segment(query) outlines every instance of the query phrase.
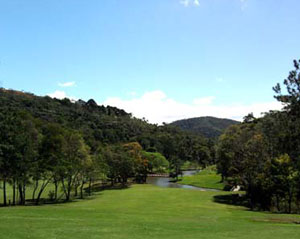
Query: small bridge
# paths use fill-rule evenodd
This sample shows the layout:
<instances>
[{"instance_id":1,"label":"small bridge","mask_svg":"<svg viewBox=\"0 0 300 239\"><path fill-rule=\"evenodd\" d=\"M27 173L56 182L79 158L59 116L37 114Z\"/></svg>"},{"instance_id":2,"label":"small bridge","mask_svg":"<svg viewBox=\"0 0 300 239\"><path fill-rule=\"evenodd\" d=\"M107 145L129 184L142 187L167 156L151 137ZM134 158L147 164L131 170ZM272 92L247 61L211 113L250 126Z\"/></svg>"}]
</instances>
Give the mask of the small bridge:
<instances>
[{"instance_id":1,"label":"small bridge","mask_svg":"<svg viewBox=\"0 0 300 239\"><path fill-rule=\"evenodd\" d=\"M160 173L162 174L149 174L146 176L151 177L164 177L169 178L169 174L165 173Z\"/></svg>"}]
</instances>

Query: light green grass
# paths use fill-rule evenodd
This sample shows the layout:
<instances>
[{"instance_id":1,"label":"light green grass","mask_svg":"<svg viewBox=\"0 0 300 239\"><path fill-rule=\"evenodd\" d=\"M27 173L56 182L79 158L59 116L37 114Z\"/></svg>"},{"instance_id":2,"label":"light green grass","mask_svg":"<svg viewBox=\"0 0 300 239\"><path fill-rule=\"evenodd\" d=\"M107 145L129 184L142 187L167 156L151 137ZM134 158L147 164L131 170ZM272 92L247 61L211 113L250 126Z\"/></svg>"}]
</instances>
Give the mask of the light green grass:
<instances>
[{"instance_id":1,"label":"light green grass","mask_svg":"<svg viewBox=\"0 0 300 239\"><path fill-rule=\"evenodd\" d=\"M221 176L216 174L216 169L215 171L214 167L210 167L208 168L207 168L198 173L198 174L190 176L184 176L181 181L180 181L177 183L188 185L197 186L195 187L209 188L223 190L225 184L221 183Z\"/></svg>"},{"instance_id":2,"label":"light green grass","mask_svg":"<svg viewBox=\"0 0 300 239\"><path fill-rule=\"evenodd\" d=\"M160 188L152 185L135 185L131 188L122 190L110 190L104 191L87 200L79 201L66 204L4 208L0 208L0 239L21 239L25 238L38 239L42 238L49 239L101 239L195 239L199 238L210 239L224 239L228 238L245 239L274 239L281 238L298 239L300 234L300 226L289 222L291 220L300 220L300 216L278 215L248 211L242 207L236 207L213 202L213 195L228 194L228 192L205 192L181 189Z\"/></svg>"}]
</instances>

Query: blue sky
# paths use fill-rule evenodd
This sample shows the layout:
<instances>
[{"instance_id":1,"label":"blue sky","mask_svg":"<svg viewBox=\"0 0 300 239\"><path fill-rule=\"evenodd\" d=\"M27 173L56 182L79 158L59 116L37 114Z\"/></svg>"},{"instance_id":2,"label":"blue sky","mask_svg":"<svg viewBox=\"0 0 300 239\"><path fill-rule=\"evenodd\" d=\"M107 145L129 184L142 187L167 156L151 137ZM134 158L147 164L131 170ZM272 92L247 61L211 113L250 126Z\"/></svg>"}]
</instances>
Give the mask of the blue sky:
<instances>
[{"instance_id":1,"label":"blue sky","mask_svg":"<svg viewBox=\"0 0 300 239\"><path fill-rule=\"evenodd\" d=\"M155 123L168 122L181 118L209 115L239 119L252 110L258 116L260 112L281 107L273 100L272 87L278 82L282 82L292 68L292 60L299 57L299 44L300 0L122 0L0 0L0 83L3 87L31 92L36 94L87 100L92 97L101 104L109 104L121 107L139 117L144 117Z\"/></svg>"}]
</instances>

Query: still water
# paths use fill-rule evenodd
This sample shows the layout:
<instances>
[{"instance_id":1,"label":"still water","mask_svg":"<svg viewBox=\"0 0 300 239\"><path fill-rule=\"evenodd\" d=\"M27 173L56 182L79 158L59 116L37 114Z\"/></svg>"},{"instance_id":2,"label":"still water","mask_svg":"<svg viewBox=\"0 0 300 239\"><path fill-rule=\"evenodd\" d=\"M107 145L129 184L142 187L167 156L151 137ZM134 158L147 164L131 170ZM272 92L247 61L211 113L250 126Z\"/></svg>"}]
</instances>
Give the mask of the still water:
<instances>
[{"instance_id":1,"label":"still water","mask_svg":"<svg viewBox=\"0 0 300 239\"><path fill-rule=\"evenodd\" d=\"M193 190L204 191L220 191L215 189L210 189L186 185L179 184L172 182L169 181L173 179L172 178L160 177L149 177L148 176L147 181L148 184L152 184L160 187L175 188L180 188ZM193 170L189 170L191 171L183 171L183 176L190 176L200 171Z\"/></svg>"}]
</instances>

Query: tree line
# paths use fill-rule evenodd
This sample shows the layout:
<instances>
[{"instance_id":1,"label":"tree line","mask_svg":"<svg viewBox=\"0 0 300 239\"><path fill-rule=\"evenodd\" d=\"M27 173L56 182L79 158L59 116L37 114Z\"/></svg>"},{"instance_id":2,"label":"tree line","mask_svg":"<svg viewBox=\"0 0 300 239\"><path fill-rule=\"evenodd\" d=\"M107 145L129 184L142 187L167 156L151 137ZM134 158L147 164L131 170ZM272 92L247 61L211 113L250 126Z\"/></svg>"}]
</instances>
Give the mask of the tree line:
<instances>
[{"instance_id":1,"label":"tree line","mask_svg":"<svg viewBox=\"0 0 300 239\"><path fill-rule=\"evenodd\" d=\"M252 209L259 209L290 213L295 212L300 213L300 104L300 72L299 67L300 61L294 60L294 69L289 74L288 78L284 80L285 90L279 83L274 87L275 97L285 107L280 111L271 111L267 113L261 118L255 118L252 113L245 117L242 124L231 126L220 138L217 147L217 164L219 173L222 175L222 179L232 186L237 185L241 185L246 192L249 205Z\"/></svg>"},{"instance_id":2,"label":"tree line","mask_svg":"<svg viewBox=\"0 0 300 239\"><path fill-rule=\"evenodd\" d=\"M210 164L213 153L213 145L203 137L184 132L170 125L157 126L135 118L123 111L116 108L99 106L93 100L72 102L67 99L62 100L52 99L48 97L38 97L31 94L9 90L0 89L0 177L3 199L3 205L11 205L31 203L38 204L44 201L46 189L51 187L48 198L55 202L61 200L67 201L74 197L83 197L91 194L95 182L107 182L112 185L118 184L125 185L131 179L138 183L144 183L149 172L172 172L175 177L180 173L182 164L186 161L196 161L203 165ZM12 191L12 196L8 199L7 190Z\"/></svg>"},{"instance_id":3,"label":"tree line","mask_svg":"<svg viewBox=\"0 0 300 239\"><path fill-rule=\"evenodd\" d=\"M0 117L1 136L0 143L0 174L2 182L3 200L4 206L8 205L6 193L7 184L10 184L12 188L12 200L11 205L25 205L26 201L26 190L28 186L33 187L31 198L32 203L39 204L44 191L49 184L54 184L54 190L51 195L52 201L57 201L59 196L59 188L62 190L65 200L70 201L72 194L84 198L84 186L88 184L87 191L90 196L91 192L91 186L94 181L106 179L113 185L118 182L123 184L127 183L128 178L134 178L137 183L145 182L148 173L152 171L164 171L168 169L169 163L164 156L157 152L145 152L142 148L139 143L135 142L111 145L103 145L93 152L85 142L81 134L77 131L70 129L64 128L57 124L41 122L25 112L1 112Z\"/></svg>"}]
</instances>

